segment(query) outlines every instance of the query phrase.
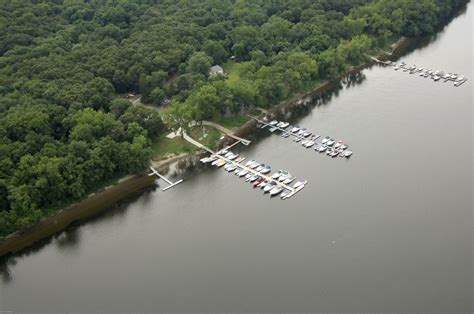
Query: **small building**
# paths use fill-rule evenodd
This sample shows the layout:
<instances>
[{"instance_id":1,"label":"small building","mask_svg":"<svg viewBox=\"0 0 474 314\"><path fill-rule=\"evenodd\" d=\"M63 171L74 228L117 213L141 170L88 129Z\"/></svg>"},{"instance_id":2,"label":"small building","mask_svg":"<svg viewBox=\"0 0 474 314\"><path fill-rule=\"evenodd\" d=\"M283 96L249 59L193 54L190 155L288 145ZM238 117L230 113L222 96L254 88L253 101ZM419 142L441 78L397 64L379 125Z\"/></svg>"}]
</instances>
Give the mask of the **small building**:
<instances>
[{"instance_id":1,"label":"small building","mask_svg":"<svg viewBox=\"0 0 474 314\"><path fill-rule=\"evenodd\" d=\"M219 65L215 65L211 67L209 71L209 75L213 76L219 74L224 75L224 71L222 67Z\"/></svg>"}]
</instances>

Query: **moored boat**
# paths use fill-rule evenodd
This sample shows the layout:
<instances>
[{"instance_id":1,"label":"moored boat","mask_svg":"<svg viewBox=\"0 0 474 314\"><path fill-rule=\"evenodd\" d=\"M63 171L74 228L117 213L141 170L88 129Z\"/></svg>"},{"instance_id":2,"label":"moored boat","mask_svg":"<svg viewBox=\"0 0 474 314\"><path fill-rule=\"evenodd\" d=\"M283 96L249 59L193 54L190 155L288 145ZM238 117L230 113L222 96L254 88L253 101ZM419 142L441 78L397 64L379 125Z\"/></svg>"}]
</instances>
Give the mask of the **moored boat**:
<instances>
[{"instance_id":1,"label":"moored boat","mask_svg":"<svg viewBox=\"0 0 474 314\"><path fill-rule=\"evenodd\" d=\"M330 138L331 137L327 136L322 140L322 144L326 144L330 139Z\"/></svg>"},{"instance_id":2,"label":"moored boat","mask_svg":"<svg viewBox=\"0 0 474 314\"><path fill-rule=\"evenodd\" d=\"M326 144L328 145L326 146L331 146L336 142L332 139L329 139Z\"/></svg>"},{"instance_id":3,"label":"moored boat","mask_svg":"<svg viewBox=\"0 0 474 314\"><path fill-rule=\"evenodd\" d=\"M283 171L281 175L276 179L279 181L283 181L288 178L292 176L291 175L288 171Z\"/></svg>"},{"instance_id":4,"label":"moored boat","mask_svg":"<svg viewBox=\"0 0 474 314\"><path fill-rule=\"evenodd\" d=\"M303 186L307 184L307 180L303 180L305 179L301 180L300 180L295 183L293 187L295 189L300 188L298 187Z\"/></svg>"},{"instance_id":5,"label":"moored boat","mask_svg":"<svg viewBox=\"0 0 474 314\"><path fill-rule=\"evenodd\" d=\"M245 165L246 166L248 167L253 164L257 162L256 160L249 160L251 161L247 161Z\"/></svg>"},{"instance_id":6,"label":"moored boat","mask_svg":"<svg viewBox=\"0 0 474 314\"><path fill-rule=\"evenodd\" d=\"M259 172L262 174L266 174L271 172L272 168L269 166L267 166Z\"/></svg>"},{"instance_id":7,"label":"moored boat","mask_svg":"<svg viewBox=\"0 0 474 314\"><path fill-rule=\"evenodd\" d=\"M291 177L291 176L287 178L282 182L285 184L289 184L295 180L295 177Z\"/></svg>"},{"instance_id":8,"label":"moored boat","mask_svg":"<svg viewBox=\"0 0 474 314\"><path fill-rule=\"evenodd\" d=\"M253 175L246 180L246 181L251 182L253 182L260 178L262 178L258 175Z\"/></svg>"},{"instance_id":9,"label":"moored boat","mask_svg":"<svg viewBox=\"0 0 474 314\"><path fill-rule=\"evenodd\" d=\"M348 157L347 158L351 156L353 153L351 150L345 150L344 155L344 157Z\"/></svg>"},{"instance_id":10,"label":"moored boat","mask_svg":"<svg viewBox=\"0 0 474 314\"><path fill-rule=\"evenodd\" d=\"M325 145L321 145L318 150L318 152L322 153L322 152L326 151L328 147Z\"/></svg>"},{"instance_id":11,"label":"moored boat","mask_svg":"<svg viewBox=\"0 0 474 314\"><path fill-rule=\"evenodd\" d=\"M291 193L292 191L288 189L284 189L281 194L281 198L283 199Z\"/></svg>"},{"instance_id":12,"label":"moored boat","mask_svg":"<svg viewBox=\"0 0 474 314\"><path fill-rule=\"evenodd\" d=\"M264 193L266 193L273 189L277 184L275 181L271 181L270 182L269 181L265 187L264 185L263 191L264 189Z\"/></svg>"},{"instance_id":13,"label":"moored boat","mask_svg":"<svg viewBox=\"0 0 474 314\"><path fill-rule=\"evenodd\" d=\"M277 170L279 171L275 173L270 177L273 179L278 179L283 173L283 171L281 170Z\"/></svg>"},{"instance_id":14,"label":"moored boat","mask_svg":"<svg viewBox=\"0 0 474 314\"><path fill-rule=\"evenodd\" d=\"M284 188L282 186L278 185L275 187L269 192L271 196L275 196L282 192Z\"/></svg>"},{"instance_id":15,"label":"moored boat","mask_svg":"<svg viewBox=\"0 0 474 314\"><path fill-rule=\"evenodd\" d=\"M232 165L226 169L228 172L232 172L236 170L238 167L238 165L236 164L234 164Z\"/></svg>"},{"instance_id":16,"label":"moored boat","mask_svg":"<svg viewBox=\"0 0 474 314\"><path fill-rule=\"evenodd\" d=\"M256 180L255 180L252 185L253 185L253 188L255 188L261 184L264 180L265 179L261 178Z\"/></svg>"}]
</instances>

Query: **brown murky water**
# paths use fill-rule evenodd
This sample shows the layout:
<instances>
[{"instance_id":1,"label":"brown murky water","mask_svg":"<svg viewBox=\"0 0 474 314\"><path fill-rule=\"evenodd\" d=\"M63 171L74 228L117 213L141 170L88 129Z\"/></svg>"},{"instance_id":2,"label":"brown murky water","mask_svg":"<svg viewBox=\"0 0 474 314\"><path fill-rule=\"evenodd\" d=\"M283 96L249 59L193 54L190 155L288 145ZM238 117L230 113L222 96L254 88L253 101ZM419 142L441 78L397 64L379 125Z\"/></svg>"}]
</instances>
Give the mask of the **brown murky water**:
<instances>
[{"instance_id":1,"label":"brown murky water","mask_svg":"<svg viewBox=\"0 0 474 314\"><path fill-rule=\"evenodd\" d=\"M450 83L437 82L378 66L365 70L335 93L292 121L317 132L346 140L355 153L351 160L331 159L276 135L267 136L241 153L310 181L303 191L290 200L271 199L234 176L217 169L197 170L184 174L186 182L165 193L159 190L144 194L129 204L74 229L7 261L1 271L0 309L16 311L367 311L472 311L472 223L473 130L472 99L472 26L474 5L470 3L468 8L439 33L403 58L407 63L464 74L471 80L457 89Z\"/></svg>"}]
</instances>

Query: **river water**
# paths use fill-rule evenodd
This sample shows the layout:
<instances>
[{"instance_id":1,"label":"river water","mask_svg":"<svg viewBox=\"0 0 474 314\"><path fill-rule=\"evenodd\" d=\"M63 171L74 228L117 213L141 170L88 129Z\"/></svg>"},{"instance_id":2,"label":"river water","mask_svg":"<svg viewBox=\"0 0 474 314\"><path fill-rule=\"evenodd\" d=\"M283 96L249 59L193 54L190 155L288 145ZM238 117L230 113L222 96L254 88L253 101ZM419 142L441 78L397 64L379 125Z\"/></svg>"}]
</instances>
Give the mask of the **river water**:
<instances>
[{"instance_id":1,"label":"river water","mask_svg":"<svg viewBox=\"0 0 474 314\"><path fill-rule=\"evenodd\" d=\"M352 159L330 158L275 135L267 135L240 152L248 157L285 169L309 182L305 189L290 200L272 199L226 171L207 168L185 173L185 182L166 192L159 190L147 192L135 200L9 260L2 267L0 310L25 311L393 311L472 311L473 250L472 189L473 166L472 63L473 2L467 8L446 27L401 59L410 64L464 74L471 80L457 89L450 83L436 82L386 67L374 66L310 109L302 117L291 121L319 133L347 141L354 152Z\"/></svg>"}]
</instances>

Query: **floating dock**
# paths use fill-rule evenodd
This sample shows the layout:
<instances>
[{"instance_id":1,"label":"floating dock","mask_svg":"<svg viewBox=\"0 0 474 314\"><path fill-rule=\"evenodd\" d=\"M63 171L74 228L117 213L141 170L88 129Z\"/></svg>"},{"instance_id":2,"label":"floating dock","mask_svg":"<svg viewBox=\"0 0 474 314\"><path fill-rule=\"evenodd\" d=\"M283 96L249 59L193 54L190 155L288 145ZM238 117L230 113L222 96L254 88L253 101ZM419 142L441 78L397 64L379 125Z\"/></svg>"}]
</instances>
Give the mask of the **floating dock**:
<instances>
[{"instance_id":1,"label":"floating dock","mask_svg":"<svg viewBox=\"0 0 474 314\"><path fill-rule=\"evenodd\" d=\"M279 185L286 189L290 190L290 193L281 199L285 199L289 198L293 196L304 188L305 184L298 187L299 188L294 188L277 180L272 179L271 176L263 174L242 164L243 161L237 162L225 157L225 156L220 155L204 145L197 141L192 138L183 131L183 138L187 141L196 146L208 152L213 156L232 164L244 169L253 175L257 175L269 181L275 181ZM236 142L225 148L228 149L240 143L242 141L238 140ZM174 183L177 184L179 183Z\"/></svg>"},{"instance_id":2,"label":"floating dock","mask_svg":"<svg viewBox=\"0 0 474 314\"><path fill-rule=\"evenodd\" d=\"M163 175L159 174L157 170L150 166L150 170L153 172L149 174L149 176L153 176L154 175L162 179L167 183L169 185L161 190L165 191L183 182L183 180L182 179L178 181L174 182L171 181L165 177Z\"/></svg>"},{"instance_id":3,"label":"floating dock","mask_svg":"<svg viewBox=\"0 0 474 314\"><path fill-rule=\"evenodd\" d=\"M261 129L269 127L269 131L272 132L279 130L283 133L289 135L285 137L292 136L296 138L293 141L298 143L304 139L314 142L308 146L305 146L306 142L302 145L307 149L313 146L317 147L313 150L319 152L323 152L316 149L316 148L321 146L325 146L328 151L333 151L338 153L335 155L325 154L331 156L329 157L334 157L338 156L348 158L354 153L346 148L349 146L341 141L344 147L345 148L340 148L337 144L335 140L331 139L332 143L331 145L326 145L323 140L322 144L317 143L316 140L322 136L318 134L311 136L306 137L297 133L291 132L288 128L286 129L277 126L277 124L270 124L272 123L251 116L250 117L262 125ZM333 148L333 144L336 144ZM344 153L347 151L347 154Z\"/></svg>"}]
</instances>

